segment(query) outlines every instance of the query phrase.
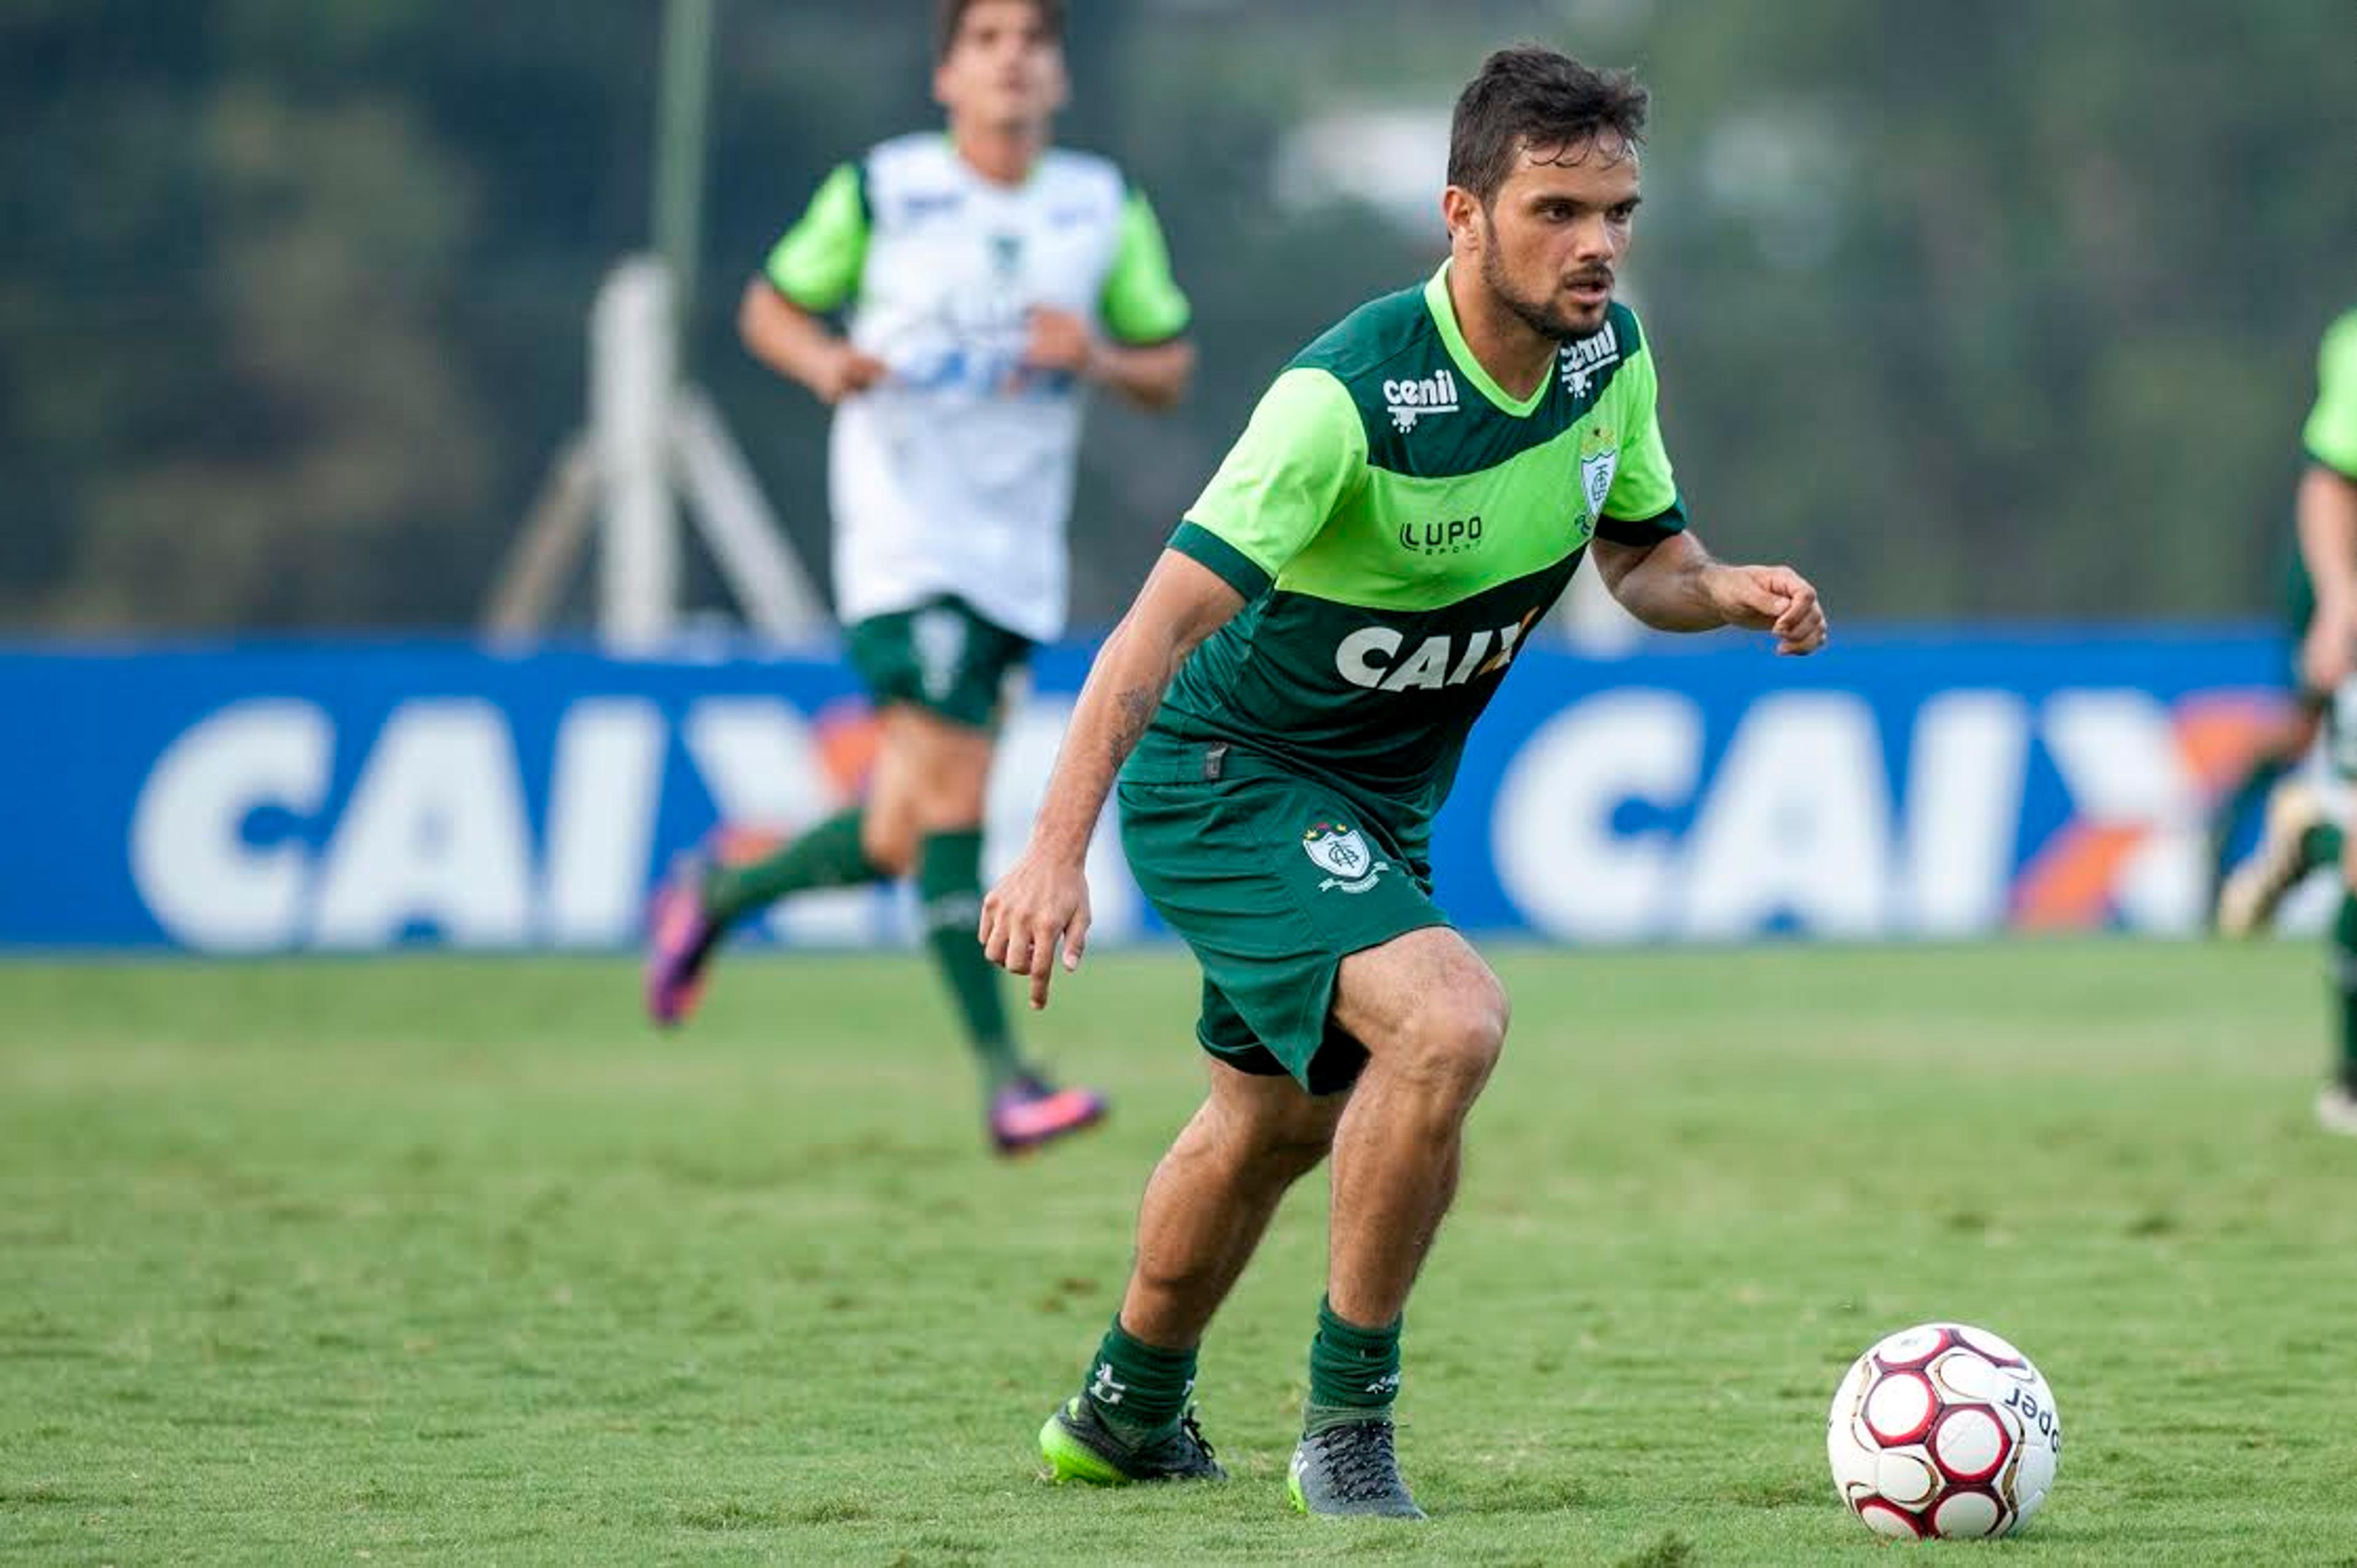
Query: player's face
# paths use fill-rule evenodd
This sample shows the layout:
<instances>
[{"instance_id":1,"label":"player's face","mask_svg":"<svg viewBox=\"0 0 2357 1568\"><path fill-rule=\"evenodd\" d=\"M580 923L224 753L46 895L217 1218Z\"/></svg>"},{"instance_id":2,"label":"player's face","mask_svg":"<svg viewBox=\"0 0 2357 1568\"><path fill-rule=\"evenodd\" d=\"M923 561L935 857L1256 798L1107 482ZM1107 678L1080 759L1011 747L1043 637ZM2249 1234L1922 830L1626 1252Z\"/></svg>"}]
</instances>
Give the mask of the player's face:
<instances>
[{"instance_id":1,"label":"player's face","mask_svg":"<svg viewBox=\"0 0 2357 1568\"><path fill-rule=\"evenodd\" d=\"M1032 0L982 0L964 10L951 47L936 70L934 95L953 117L1004 130L1040 130L1065 101L1066 80L1062 50Z\"/></svg>"},{"instance_id":2,"label":"player's face","mask_svg":"<svg viewBox=\"0 0 2357 1568\"><path fill-rule=\"evenodd\" d=\"M1636 153L1609 132L1570 146L1527 149L1489 208L1469 214L1481 229L1481 278L1488 290L1534 330L1561 341L1590 335L1602 327L1615 285L1617 268L1630 245L1641 180Z\"/></svg>"}]
</instances>

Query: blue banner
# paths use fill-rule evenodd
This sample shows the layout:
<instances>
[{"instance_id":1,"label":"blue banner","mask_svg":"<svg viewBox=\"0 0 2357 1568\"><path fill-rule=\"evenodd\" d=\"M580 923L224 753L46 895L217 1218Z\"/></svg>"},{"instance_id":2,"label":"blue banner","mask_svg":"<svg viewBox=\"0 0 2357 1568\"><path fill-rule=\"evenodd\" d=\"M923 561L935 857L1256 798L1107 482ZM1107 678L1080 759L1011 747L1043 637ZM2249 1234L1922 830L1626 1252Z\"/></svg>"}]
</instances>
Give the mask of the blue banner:
<instances>
[{"instance_id":1,"label":"blue banner","mask_svg":"<svg viewBox=\"0 0 2357 1568\"><path fill-rule=\"evenodd\" d=\"M462 642L0 650L0 723L12 763L0 775L9 875L0 881L0 946L266 951L443 944L470 948L618 948L635 940L647 890L670 856L721 822L790 832L857 797L876 737L854 680L834 658L730 655L637 661L561 647L511 654ZM2209 799L2280 710L2281 644L2256 632L2080 630L1846 635L1817 659L1777 660L1754 638L1663 639L1625 658L1591 659L1538 647L1523 654L1474 736L1436 840L1440 899L1465 928L1595 942L1967 935L2007 928L2190 929L2198 918L2200 824ZM1048 650L1007 728L991 796L992 865L1018 849L1089 653ZM905 940L905 895L868 891L794 902L767 924L768 937L797 944ZM1102 937L1116 940L1156 932L1106 830L1091 859Z\"/></svg>"}]
</instances>

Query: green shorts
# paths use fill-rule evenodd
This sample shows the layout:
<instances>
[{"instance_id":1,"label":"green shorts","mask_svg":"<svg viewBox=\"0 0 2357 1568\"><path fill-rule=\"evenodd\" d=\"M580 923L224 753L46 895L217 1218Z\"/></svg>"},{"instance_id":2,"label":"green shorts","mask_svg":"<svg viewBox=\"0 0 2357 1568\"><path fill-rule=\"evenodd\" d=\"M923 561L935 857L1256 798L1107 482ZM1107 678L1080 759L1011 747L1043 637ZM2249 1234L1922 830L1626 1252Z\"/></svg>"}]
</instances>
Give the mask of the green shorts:
<instances>
[{"instance_id":1,"label":"green shorts","mask_svg":"<svg viewBox=\"0 0 2357 1568\"><path fill-rule=\"evenodd\" d=\"M1204 976L1198 1040L1216 1058L1248 1074L1289 1075L1314 1095L1348 1089L1364 1064L1366 1052L1329 1018L1335 975L1343 957L1417 929L1448 923L1432 899L1429 862L1403 854L1394 835L1332 789L1256 756L1154 736L1124 771L1119 792L1124 848L1142 892L1195 953Z\"/></svg>"},{"instance_id":2,"label":"green shorts","mask_svg":"<svg viewBox=\"0 0 2357 1568\"><path fill-rule=\"evenodd\" d=\"M845 632L847 654L876 707L909 703L963 725L988 731L997 725L1008 674L1028 664L1031 642L982 618L960 598L944 596L909 610L877 616L855 623Z\"/></svg>"}]
</instances>

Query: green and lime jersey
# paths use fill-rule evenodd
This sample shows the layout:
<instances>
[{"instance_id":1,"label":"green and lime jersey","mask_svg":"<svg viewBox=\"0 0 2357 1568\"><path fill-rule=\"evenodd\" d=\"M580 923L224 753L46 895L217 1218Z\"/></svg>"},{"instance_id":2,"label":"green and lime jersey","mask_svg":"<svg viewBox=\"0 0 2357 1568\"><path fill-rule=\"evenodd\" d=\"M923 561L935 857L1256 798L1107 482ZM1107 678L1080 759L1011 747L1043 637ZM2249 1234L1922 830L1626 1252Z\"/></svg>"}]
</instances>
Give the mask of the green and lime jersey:
<instances>
[{"instance_id":1,"label":"green and lime jersey","mask_svg":"<svg viewBox=\"0 0 2357 1568\"><path fill-rule=\"evenodd\" d=\"M2318 399L2303 428L2303 444L2311 460L2357 480L2357 308L2340 317L2324 335L2319 351Z\"/></svg>"},{"instance_id":2,"label":"green and lime jersey","mask_svg":"<svg viewBox=\"0 0 2357 1568\"><path fill-rule=\"evenodd\" d=\"M1649 545L1682 529L1685 521L1655 418L1655 370L1635 315L1616 303L1598 333L1562 347L1555 371L1526 399L1509 397L1466 347L1455 317L1445 267L1426 285L1368 303L1305 349L1270 386L1243 434L1170 542L1231 584L1248 602L1180 668L1132 775L1167 769L1174 750L1223 742L1332 784L1393 829L1405 853L1421 853L1470 729L1531 630L1566 588L1591 538Z\"/></svg>"}]
</instances>

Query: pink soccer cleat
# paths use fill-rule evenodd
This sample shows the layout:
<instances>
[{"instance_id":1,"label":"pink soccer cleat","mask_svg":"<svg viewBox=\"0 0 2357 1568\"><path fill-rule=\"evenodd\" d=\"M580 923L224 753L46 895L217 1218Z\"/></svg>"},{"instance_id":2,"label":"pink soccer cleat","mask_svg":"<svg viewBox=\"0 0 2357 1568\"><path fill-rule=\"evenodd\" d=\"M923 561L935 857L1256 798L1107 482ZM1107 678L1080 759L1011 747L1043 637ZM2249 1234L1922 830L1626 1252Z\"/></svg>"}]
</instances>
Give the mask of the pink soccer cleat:
<instances>
[{"instance_id":1,"label":"pink soccer cleat","mask_svg":"<svg viewBox=\"0 0 2357 1568\"><path fill-rule=\"evenodd\" d=\"M705 909L703 889L709 864L705 854L694 852L678 856L653 897L649 911L643 992L649 1016L659 1026L671 1027L685 1021L699 1002L708 961L724 929Z\"/></svg>"},{"instance_id":2,"label":"pink soccer cleat","mask_svg":"<svg viewBox=\"0 0 2357 1568\"><path fill-rule=\"evenodd\" d=\"M1028 1074L994 1095L988 1115L989 1133L998 1152L1006 1155L1026 1153L1064 1136L1082 1131L1103 1120L1110 1107L1103 1094L1080 1087L1058 1090Z\"/></svg>"}]
</instances>

